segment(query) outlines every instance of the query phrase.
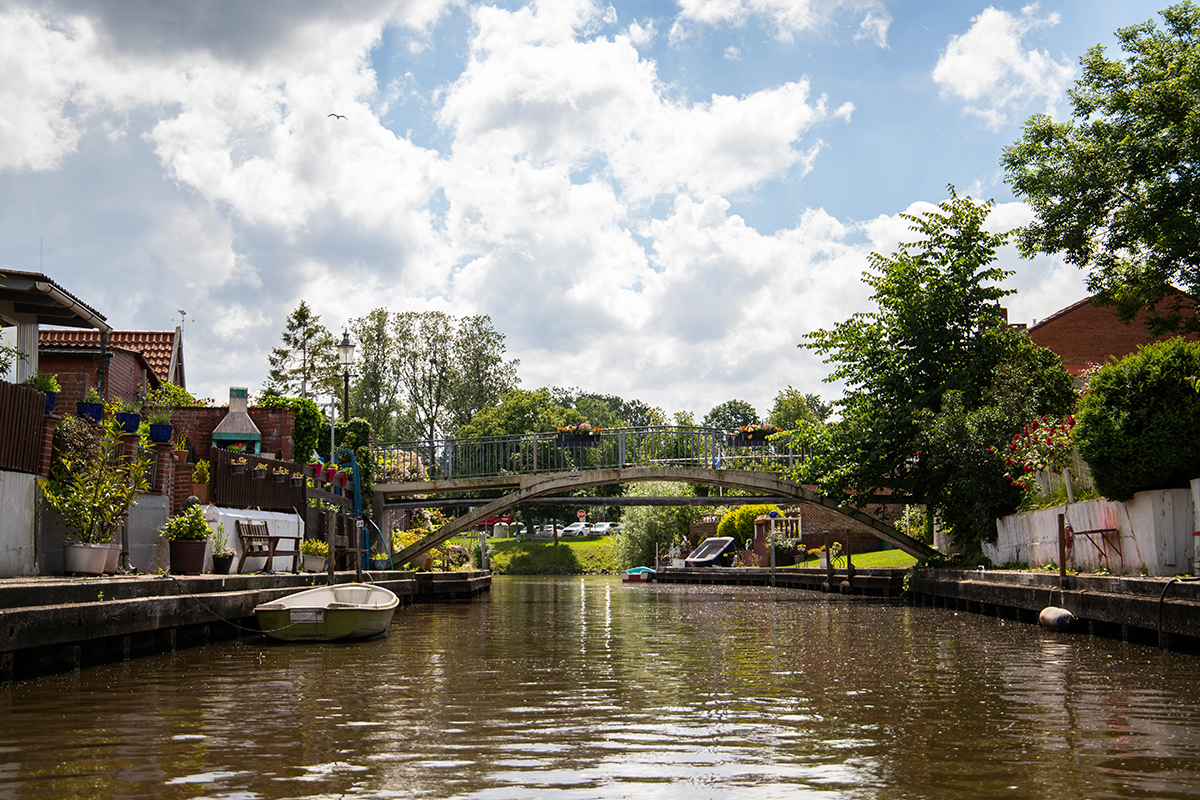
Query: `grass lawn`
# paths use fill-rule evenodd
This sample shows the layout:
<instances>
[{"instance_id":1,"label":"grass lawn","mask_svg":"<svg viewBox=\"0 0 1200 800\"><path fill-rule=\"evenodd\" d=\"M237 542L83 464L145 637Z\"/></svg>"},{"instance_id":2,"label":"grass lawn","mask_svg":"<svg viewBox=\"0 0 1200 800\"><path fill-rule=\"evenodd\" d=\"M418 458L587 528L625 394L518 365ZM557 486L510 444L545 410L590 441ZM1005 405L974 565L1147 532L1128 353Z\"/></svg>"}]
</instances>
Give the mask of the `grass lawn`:
<instances>
[{"instance_id":1,"label":"grass lawn","mask_svg":"<svg viewBox=\"0 0 1200 800\"><path fill-rule=\"evenodd\" d=\"M893 549L852 555L852 562L856 568L908 568L913 566L917 560L914 556L909 555L900 550ZM813 558L798 566L809 568L820 568L819 559ZM835 559L835 567L845 569L845 558Z\"/></svg>"},{"instance_id":2,"label":"grass lawn","mask_svg":"<svg viewBox=\"0 0 1200 800\"><path fill-rule=\"evenodd\" d=\"M613 555L609 536L560 538L558 548L551 542L524 542L513 539L489 539L494 550L491 567L495 574L612 574L619 571Z\"/></svg>"}]
</instances>

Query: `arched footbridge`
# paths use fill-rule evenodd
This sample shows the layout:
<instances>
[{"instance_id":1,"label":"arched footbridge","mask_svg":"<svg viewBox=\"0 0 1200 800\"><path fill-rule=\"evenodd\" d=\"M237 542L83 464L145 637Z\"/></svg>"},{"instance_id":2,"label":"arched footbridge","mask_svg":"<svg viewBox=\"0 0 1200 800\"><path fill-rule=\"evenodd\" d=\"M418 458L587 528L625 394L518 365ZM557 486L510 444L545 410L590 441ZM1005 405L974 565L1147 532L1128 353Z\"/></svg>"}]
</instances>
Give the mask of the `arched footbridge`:
<instances>
[{"instance_id":1,"label":"arched footbridge","mask_svg":"<svg viewBox=\"0 0 1200 800\"><path fill-rule=\"evenodd\" d=\"M395 563L403 563L494 516L498 516L527 503L579 489L622 483L653 481L682 482L744 491L770 498L786 498L827 509L866 526L881 539L918 558L934 556L938 552L887 523L846 505L843 500L823 496L784 476L805 455L778 442L701 427L653 426L610 430L587 436L556 434L428 440L377 445L371 448L375 469L374 503L377 519L389 507L409 506L412 497L465 492L504 492L491 500L476 499L464 504L482 504L393 556Z\"/></svg>"}]
</instances>

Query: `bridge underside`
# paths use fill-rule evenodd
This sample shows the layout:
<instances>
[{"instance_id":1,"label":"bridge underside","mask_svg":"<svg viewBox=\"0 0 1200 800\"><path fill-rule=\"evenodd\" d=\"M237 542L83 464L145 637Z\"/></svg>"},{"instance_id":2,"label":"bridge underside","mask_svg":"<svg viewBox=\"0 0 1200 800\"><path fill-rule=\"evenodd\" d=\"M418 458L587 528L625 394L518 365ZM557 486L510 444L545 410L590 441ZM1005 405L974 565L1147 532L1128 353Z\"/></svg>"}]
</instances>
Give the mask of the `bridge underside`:
<instances>
[{"instance_id":1,"label":"bridge underside","mask_svg":"<svg viewBox=\"0 0 1200 800\"><path fill-rule=\"evenodd\" d=\"M575 489L629 482L660 481L691 483L753 492L775 498L789 498L831 510L866 526L881 539L918 559L937 555L937 551L888 524L830 498L821 496L797 483L764 471L729 470L697 467L643 466L540 475L523 475L399 484L380 484L375 487L376 510L380 512L388 507L388 498L408 495L504 489L516 489L475 509L394 555L395 562L402 564L490 517L501 515L525 502Z\"/></svg>"}]
</instances>

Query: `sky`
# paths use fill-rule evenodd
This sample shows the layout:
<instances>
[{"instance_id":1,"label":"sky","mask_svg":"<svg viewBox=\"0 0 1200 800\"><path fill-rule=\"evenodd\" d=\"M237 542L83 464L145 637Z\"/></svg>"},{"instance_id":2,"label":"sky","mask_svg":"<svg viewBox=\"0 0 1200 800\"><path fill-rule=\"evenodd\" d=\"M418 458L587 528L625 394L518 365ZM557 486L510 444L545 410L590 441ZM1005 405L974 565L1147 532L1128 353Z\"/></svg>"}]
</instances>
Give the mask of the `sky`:
<instances>
[{"instance_id":1,"label":"sky","mask_svg":"<svg viewBox=\"0 0 1200 800\"><path fill-rule=\"evenodd\" d=\"M1155 18L1163 2L889 2L885 0L705 0L478 4L464 0L196 1L108 0L0 1L0 270L43 271L122 329L184 329L188 388L196 395L226 399L230 385L260 390L288 315L304 299L334 333L374 308L490 315L527 389L554 385L639 399L666 410L703 413L729 398L747 400L765 417L777 392L789 386L834 400L841 393L818 356L798 346L804 335L871 308L862 276L871 252L889 253L911 237L901 213L922 213L956 191L997 202L988 222L998 232L1032 219L1004 182L999 158L1032 113L1065 119L1081 55L1098 44L1116 56L1115 29ZM1053 255L1024 260L1008 247L998 257L1018 294L1006 299L1011 321L1030 323L1087 296L1083 273Z\"/></svg>"}]
</instances>

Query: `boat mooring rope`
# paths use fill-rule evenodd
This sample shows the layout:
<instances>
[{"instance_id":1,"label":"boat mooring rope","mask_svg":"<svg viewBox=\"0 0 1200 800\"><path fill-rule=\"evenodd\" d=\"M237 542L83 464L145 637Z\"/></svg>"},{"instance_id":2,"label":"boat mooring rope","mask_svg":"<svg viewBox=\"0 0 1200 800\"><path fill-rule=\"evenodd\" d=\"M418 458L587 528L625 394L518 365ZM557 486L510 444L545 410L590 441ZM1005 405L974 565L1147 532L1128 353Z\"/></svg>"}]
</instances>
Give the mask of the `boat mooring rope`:
<instances>
[{"instance_id":1,"label":"boat mooring rope","mask_svg":"<svg viewBox=\"0 0 1200 800\"><path fill-rule=\"evenodd\" d=\"M217 612L199 599L196 595L187 591L179 580L173 574L165 573L165 577L170 578L180 590L181 595L189 598L194 602L220 621L238 630L255 633L272 633L285 630L301 623L292 623L273 629L251 628L237 624L223 617Z\"/></svg>"}]
</instances>

